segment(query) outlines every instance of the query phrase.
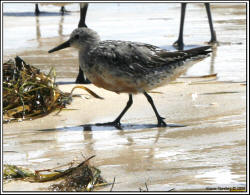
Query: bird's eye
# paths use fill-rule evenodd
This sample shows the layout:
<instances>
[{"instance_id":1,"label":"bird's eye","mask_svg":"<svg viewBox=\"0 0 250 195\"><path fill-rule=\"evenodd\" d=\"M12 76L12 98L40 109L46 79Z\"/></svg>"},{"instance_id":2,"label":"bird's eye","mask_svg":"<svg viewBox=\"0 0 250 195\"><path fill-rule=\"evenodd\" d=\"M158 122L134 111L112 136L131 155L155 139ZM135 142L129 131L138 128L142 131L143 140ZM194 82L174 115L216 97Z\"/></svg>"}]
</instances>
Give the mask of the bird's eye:
<instances>
[{"instance_id":1,"label":"bird's eye","mask_svg":"<svg viewBox=\"0 0 250 195\"><path fill-rule=\"evenodd\" d=\"M75 39L79 39L79 35L75 35L74 39L75 37Z\"/></svg>"}]
</instances>

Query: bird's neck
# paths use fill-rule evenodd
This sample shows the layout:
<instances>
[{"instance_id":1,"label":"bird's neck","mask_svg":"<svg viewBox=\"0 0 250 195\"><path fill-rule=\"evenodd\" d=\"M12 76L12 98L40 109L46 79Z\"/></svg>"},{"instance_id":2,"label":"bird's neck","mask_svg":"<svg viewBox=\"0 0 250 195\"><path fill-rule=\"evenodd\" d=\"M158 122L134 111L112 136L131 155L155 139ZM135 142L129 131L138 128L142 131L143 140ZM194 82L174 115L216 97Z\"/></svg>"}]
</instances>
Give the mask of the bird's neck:
<instances>
[{"instance_id":1,"label":"bird's neck","mask_svg":"<svg viewBox=\"0 0 250 195\"><path fill-rule=\"evenodd\" d=\"M79 49L79 64L82 70L85 70L86 69L86 65L88 60L88 52L92 50L93 48L97 47L100 41L98 38L98 40L96 39L97 40L92 40L92 41L88 43L89 42L85 42L85 44L81 47Z\"/></svg>"},{"instance_id":2,"label":"bird's neck","mask_svg":"<svg viewBox=\"0 0 250 195\"><path fill-rule=\"evenodd\" d=\"M79 64L82 70L86 69L86 66L85 68L88 58L88 52L96 45L92 46L94 45L85 45L85 46L80 48L78 52L79 58Z\"/></svg>"},{"instance_id":3,"label":"bird's neck","mask_svg":"<svg viewBox=\"0 0 250 195\"><path fill-rule=\"evenodd\" d=\"M85 48L81 48L78 52L79 58L79 64L82 70L86 69L85 68L85 66L87 58L87 51L89 51Z\"/></svg>"}]
</instances>

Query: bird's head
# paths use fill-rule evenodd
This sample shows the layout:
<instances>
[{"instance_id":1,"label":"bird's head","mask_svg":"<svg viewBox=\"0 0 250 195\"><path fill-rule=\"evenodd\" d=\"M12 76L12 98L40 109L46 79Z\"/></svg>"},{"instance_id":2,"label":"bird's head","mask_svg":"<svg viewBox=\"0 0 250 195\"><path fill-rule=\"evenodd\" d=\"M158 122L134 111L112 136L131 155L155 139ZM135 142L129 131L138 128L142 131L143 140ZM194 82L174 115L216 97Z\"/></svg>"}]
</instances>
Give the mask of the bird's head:
<instances>
[{"instance_id":1,"label":"bird's head","mask_svg":"<svg viewBox=\"0 0 250 195\"><path fill-rule=\"evenodd\" d=\"M98 34L94 31L88 28L82 27L74 30L71 34L69 39L65 42L52 49L47 52L51 53L68 47L73 47L79 49L83 49L92 45L94 45L100 41L100 38Z\"/></svg>"}]
</instances>

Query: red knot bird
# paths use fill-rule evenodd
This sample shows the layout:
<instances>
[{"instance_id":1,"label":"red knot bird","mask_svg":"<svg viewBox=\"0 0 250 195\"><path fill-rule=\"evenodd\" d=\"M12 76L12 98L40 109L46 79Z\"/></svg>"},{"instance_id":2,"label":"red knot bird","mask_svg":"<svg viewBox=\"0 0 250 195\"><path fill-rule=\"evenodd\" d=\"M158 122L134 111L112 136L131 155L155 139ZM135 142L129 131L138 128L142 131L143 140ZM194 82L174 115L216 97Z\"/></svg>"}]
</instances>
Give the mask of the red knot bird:
<instances>
[{"instance_id":1,"label":"red knot bird","mask_svg":"<svg viewBox=\"0 0 250 195\"><path fill-rule=\"evenodd\" d=\"M147 92L153 89L164 85L173 80L185 72L189 67L205 58L210 52L210 46L205 46L183 51L177 51L171 52L149 44L134 42L113 40L101 41L99 35L93 30L82 27L74 30L71 34L69 40L50 50L49 53L51 53L71 46L79 50L79 59L80 65L89 80L98 87L118 93L129 93L129 99L125 107L119 115L113 122L104 123L100 125L108 125L117 127L121 127L120 120L133 103L132 94L143 93L152 107L158 121L157 127L166 127L167 125L156 109L153 100Z\"/></svg>"},{"instance_id":2,"label":"red knot bird","mask_svg":"<svg viewBox=\"0 0 250 195\"><path fill-rule=\"evenodd\" d=\"M184 23L186 7L187 3L181 3L181 11L180 28L179 33L178 40L173 43L173 46L177 49L179 50L183 50L184 46L183 37ZM206 8L208 19L210 29L211 37L209 43L215 43L217 42L216 33L214 29L213 24L212 17L210 9L210 4L208 3L204 3L204 4ZM78 26L79 27L87 27L85 20L86 20L86 16L88 8L88 3L84 2L86 3L81 2L80 5L80 20ZM86 77L80 67L79 66L79 70L78 75L75 82L78 83L85 84L89 84L90 82Z\"/></svg>"}]
</instances>

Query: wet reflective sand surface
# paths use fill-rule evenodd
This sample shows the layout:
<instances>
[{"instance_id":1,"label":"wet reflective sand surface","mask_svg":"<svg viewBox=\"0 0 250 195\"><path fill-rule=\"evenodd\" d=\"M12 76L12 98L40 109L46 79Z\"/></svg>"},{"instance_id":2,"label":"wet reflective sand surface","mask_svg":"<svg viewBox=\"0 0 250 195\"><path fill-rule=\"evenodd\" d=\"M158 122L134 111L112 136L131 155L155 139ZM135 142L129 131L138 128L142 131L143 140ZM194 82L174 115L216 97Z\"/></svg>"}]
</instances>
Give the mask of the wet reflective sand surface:
<instances>
[{"instance_id":1,"label":"wet reflective sand surface","mask_svg":"<svg viewBox=\"0 0 250 195\"><path fill-rule=\"evenodd\" d=\"M191 68L184 76L189 78L180 78L169 85L153 90L160 93L151 93L160 114L165 118L170 127L162 128L156 127L156 120L152 109L143 95L135 95L134 104L124 117L122 121L122 129L91 125L100 122L105 122L113 120L126 104L128 98L126 94L118 95L91 85L87 86L105 99L103 100L94 99L80 90L76 90L74 94L82 94L74 99L68 110L63 111L58 114L52 113L46 117L30 121L3 124L3 163L25 166L35 170L51 168L68 163L75 159L81 161L84 157L97 156L90 162L101 170L103 177L111 183L115 177L114 191L138 191L140 187L145 190L145 182L150 191L167 191L173 189L177 191L198 190L204 191L229 189L235 187L242 188L246 187L246 32L246 21L245 4L212 4L212 12L219 45L214 47L211 56ZM53 66L57 69L58 80L62 83L59 87L64 91L70 91L78 71L78 61L77 52L72 49L63 50L54 54L48 54L47 51L66 39L71 31L77 26L79 17L78 6L73 4L68 9L75 11L65 16L56 15L58 7L40 7L55 14L37 17L30 15L34 4L29 4L24 11L27 15L21 15L15 8L7 7L3 18L4 36L4 60L17 55L23 58L26 62L35 66L46 72ZM119 39L146 42L166 48L173 49L170 45L178 38L180 4L106 4L100 4L90 5L86 23L101 34L102 39ZM188 4L184 38L187 48L191 45L203 45L210 37L205 10L203 4ZM19 181L4 183L4 191L34 191L46 190L51 183L33 183ZM216 73L218 77L204 78L190 78L190 76L206 75ZM110 186L106 186L102 191L110 190Z\"/></svg>"}]
</instances>

